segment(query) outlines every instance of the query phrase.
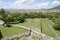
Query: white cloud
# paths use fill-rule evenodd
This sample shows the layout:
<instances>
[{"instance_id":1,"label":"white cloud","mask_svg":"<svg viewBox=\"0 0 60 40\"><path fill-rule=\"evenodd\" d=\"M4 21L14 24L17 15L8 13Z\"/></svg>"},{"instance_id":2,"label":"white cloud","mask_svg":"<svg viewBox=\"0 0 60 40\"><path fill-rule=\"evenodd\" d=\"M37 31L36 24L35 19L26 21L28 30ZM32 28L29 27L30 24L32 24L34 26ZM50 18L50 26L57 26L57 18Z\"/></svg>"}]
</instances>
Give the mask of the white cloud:
<instances>
[{"instance_id":1,"label":"white cloud","mask_svg":"<svg viewBox=\"0 0 60 40\"><path fill-rule=\"evenodd\" d=\"M0 1L0 8L5 8L3 9L8 8L6 9L11 8L12 8L12 3L8 2L7 2Z\"/></svg>"},{"instance_id":2,"label":"white cloud","mask_svg":"<svg viewBox=\"0 0 60 40\"><path fill-rule=\"evenodd\" d=\"M33 3L36 1L34 0L18 0L12 3L10 2L0 2L0 8L8 8L6 9L10 8L14 8L25 9L37 9L46 7L51 3L49 2L37 3Z\"/></svg>"},{"instance_id":3,"label":"white cloud","mask_svg":"<svg viewBox=\"0 0 60 40\"><path fill-rule=\"evenodd\" d=\"M2 1L0 1L0 9L2 6Z\"/></svg>"},{"instance_id":4,"label":"white cloud","mask_svg":"<svg viewBox=\"0 0 60 40\"><path fill-rule=\"evenodd\" d=\"M44 3L40 3L28 5L19 3L17 3L19 4L15 3L14 7L18 8L16 7L23 9L35 9L44 7L48 6L50 2L42 2ZM32 3L31 1L30 3ZM27 4L29 4L28 2Z\"/></svg>"},{"instance_id":5,"label":"white cloud","mask_svg":"<svg viewBox=\"0 0 60 40\"><path fill-rule=\"evenodd\" d=\"M55 5L57 4L60 4L60 1L59 1L56 0L51 3Z\"/></svg>"},{"instance_id":6,"label":"white cloud","mask_svg":"<svg viewBox=\"0 0 60 40\"><path fill-rule=\"evenodd\" d=\"M41 6L48 6L50 2L45 2L43 3L38 4Z\"/></svg>"},{"instance_id":7,"label":"white cloud","mask_svg":"<svg viewBox=\"0 0 60 40\"><path fill-rule=\"evenodd\" d=\"M36 0L18 0L13 3L15 4L19 4L17 5L21 4L19 5L26 4L30 4L34 2Z\"/></svg>"}]
</instances>

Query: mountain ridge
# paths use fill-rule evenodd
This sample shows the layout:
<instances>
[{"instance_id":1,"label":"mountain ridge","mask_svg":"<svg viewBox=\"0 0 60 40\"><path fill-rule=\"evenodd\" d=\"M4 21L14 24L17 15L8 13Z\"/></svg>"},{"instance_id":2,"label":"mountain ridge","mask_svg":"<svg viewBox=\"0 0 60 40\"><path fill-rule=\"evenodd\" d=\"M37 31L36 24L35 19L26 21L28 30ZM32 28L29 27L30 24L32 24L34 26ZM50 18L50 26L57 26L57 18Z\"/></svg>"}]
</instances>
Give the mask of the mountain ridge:
<instances>
[{"instance_id":1,"label":"mountain ridge","mask_svg":"<svg viewBox=\"0 0 60 40\"><path fill-rule=\"evenodd\" d=\"M50 9L51 10L60 10L60 5L56 6Z\"/></svg>"}]
</instances>

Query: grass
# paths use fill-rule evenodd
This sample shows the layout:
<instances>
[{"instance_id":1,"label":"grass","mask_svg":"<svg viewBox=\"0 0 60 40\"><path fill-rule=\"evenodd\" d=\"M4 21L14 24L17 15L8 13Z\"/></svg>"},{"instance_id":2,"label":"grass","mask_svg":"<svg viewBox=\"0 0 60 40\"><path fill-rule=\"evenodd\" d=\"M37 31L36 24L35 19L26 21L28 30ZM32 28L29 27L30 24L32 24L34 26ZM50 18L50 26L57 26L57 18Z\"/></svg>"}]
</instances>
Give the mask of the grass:
<instances>
[{"instance_id":1,"label":"grass","mask_svg":"<svg viewBox=\"0 0 60 40\"><path fill-rule=\"evenodd\" d=\"M53 26L55 24L51 21L53 20L46 19L49 23L49 24Z\"/></svg>"},{"instance_id":2,"label":"grass","mask_svg":"<svg viewBox=\"0 0 60 40\"><path fill-rule=\"evenodd\" d=\"M55 30L58 35L60 36L60 31L59 30Z\"/></svg>"},{"instance_id":3,"label":"grass","mask_svg":"<svg viewBox=\"0 0 60 40\"><path fill-rule=\"evenodd\" d=\"M39 38L35 36L33 36L32 39L35 40L39 40Z\"/></svg>"},{"instance_id":4,"label":"grass","mask_svg":"<svg viewBox=\"0 0 60 40\"><path fill-rule=\"evenodd\" d=\"M40 26L40 19L36 18L34 19L26 19L26 22L22 23L21 23L18 25L25 26L31 26L39 28Z\"/></svg>"},{"instance_id":5,"label":"grass","mask_svg":"<svg viewBox=\"0 0 60 40\"><path fill-rule=\"evenodd\" d=\"M0 27L2 33L4 37L6 36L7 37L18 34L24 33L28 31L27 29L26 29L15 27L6 28ZM36 18L34 19L26 19L26 22L22 23L20 23L17 25L24 26L30 26L38 28L40 28L40 25L41 19ZM48 27L48 24L44 21L42 21L42 33L52 37L56 37L55 36L52 32ZM52 24L54 23L50 20L48 20L51 26ZM60 35L60 31L56 30L55 31ZM47 19L42 19L45 20Z\"/></svg>"},{"instance_id":6,"label":"grass","mask_svg":"<svg viewBox=\"0 0 60 40\"><path fill-rule=\"evenodd\" d=\"M1 32L4 38L5 37L9 37L15 35L21 34L27 32L28 32L28 30L23 28L16 27L16 26L8 28L7 27L5 28L1 26L0 27Z\"/></svg>"},{"instance_id":7,"label":"grass","mask_svg":"<svg viewBox=\"0 0 60 40\"><path fill-rule=\"evenodd\" d=\"M39 29L40 25L41 19L35 18L37 19L26 19L28 20L24 23L20 24L21 25L27 26L26 25L34 27L38 27ZM43 20L45 20L47 19L43 19L42 24L42 33L43 33L49 36L54 37L56 36L52 33L52 31L48 28L48 24ZM47 20L51 23L49 24L53 24L54 23L50 20Z\"/></svg>"},{"instance_id":8,"label":"grass","mask_svg":"<svg viewBox=\"0 0 60 40\"><path fill-rule=\"evenodd\" d=\"M21 39L23 40L27 40L27 37L22 37Z\"/></svg>"},{"instance_id":9,"label":"grass","mask_svg":"<svg viewBox=\"0 0 60 40\"><path fill-rule=\"evenodd\" d=\"M46 24L43 20L42 25L42 33L43 33L51 37L55 37L55 36L52 32L48 27L47 22Z\"/></svg>"},{"instance_id":10,"label":"grass","mask_svg":"<svg viewBox=\"0 0 60 40\"><path fill-rule=\"evenodd\" d=\"M48 20L50 24L50 26L51 24L53 28L54 22L53 24L52 20ZM60 36L60 31L58 30L56 30L54 29L59 36Z\"/></svg>"}]
</instances>

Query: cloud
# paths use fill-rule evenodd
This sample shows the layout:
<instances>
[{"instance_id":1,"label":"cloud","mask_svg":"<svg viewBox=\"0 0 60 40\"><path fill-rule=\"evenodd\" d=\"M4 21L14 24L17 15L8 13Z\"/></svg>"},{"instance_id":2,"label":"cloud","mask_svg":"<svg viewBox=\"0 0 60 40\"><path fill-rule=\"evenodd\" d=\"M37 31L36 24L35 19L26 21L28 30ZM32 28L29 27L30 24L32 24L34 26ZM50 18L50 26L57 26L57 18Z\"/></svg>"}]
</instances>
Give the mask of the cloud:
<instances>
[{"instance_id":1,"label":"cloud","mask_svg":"<svg viewBox=\"0 0 60 40\"><path fill-rule=\"evenodd\" d=\"M8 2L0 1L0 8L9 9L7 8L12 8L12 3Z\"/></svg>"},{"instance_id":2,"label":"cloud","mask_svg":"<svg viewBox=\"0 0 60 40\"><path fill-rule=\"evenodd\" d=\"M36 0L18 0L13 3L13 4L24 5L22 4L26 5L24 4L30 4L34 2Z\"/></svg>"},{"instance_id":3,"label":"cloud","mask_svg":"<svg viewBox=\"0 0 60 40\"><path fill-rule=\"evenodd\" d=\"M43 2L45 3L40 3L28 5L24 4L19 5L21 4L16 5L16 4L11 7L15 8L26 9L37 9L41 8L46 7L48 6L50 2Z\"/></svg>"},{"instance_id":4,"label":"cloud","mask_svg":"<svg viewBox=\"0 0 60 40\"><path fill-rule=\"evenodd\" d=\"M4 2L0 1L0 8L9 9L11 8L16 9L39 9L47 7L50 3L50 2L37 3L33 3L37 0L17 0L12 3L10 2Z\"/></svg>"},{"instance_id":5,"label":"cloud","mask_svg":"<svg viewBox=\"0 0 60 40\"><path fill-rule=\"evenodd\" d=\"M2 6L2 1L0 1L0 9Z\"/></svg>"},{"instance_id":6,"label":"cloud","mask_svg":"<svg viewBox=\"0 0 60 40\"><path fill-rule=\"evenodd\" d=\"M29 7L33 8L40 9L48 6L50 2L44 2L42 3L34 4Z\"/></svg>"},{"instance_id":7,"label":"cloud","mask_svg":"<svg viewBox=\"0 0 60 40\"><path fill-rule=\"evenodd\" d=\"M38 4L41 6L48 6L50 2L45 2L43 3Z\"/></svg>"},{"instance_id":8,"label":"cloud","mask_svg":"<svg viewBox=\"0 0 60 40\"><path fill-rule=\"evenodd\" d=\"M60 1L59 1L56 0L51 3L54 5L60 4Z\"/></svg>"}]
</instances>

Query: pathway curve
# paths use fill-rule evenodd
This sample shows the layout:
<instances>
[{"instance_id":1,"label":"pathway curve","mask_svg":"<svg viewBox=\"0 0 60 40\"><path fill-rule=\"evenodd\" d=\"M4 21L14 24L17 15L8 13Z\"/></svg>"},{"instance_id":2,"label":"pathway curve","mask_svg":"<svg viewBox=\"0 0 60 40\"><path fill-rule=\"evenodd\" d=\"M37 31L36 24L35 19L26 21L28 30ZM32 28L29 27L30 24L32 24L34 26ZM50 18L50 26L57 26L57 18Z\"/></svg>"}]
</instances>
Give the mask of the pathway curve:
<instances>
[{"instance_id":1,"label":"pathway curve","mask_svg":"<svg viewBox=\"0 0 60 40\"><path fill-rule=\"evenodd\" d=\"M41 33L39 30L33 29L29 27L22 26L18 25L12 25L14 26L21 27L26 29L31 30L39 35L39 37L44 36L46 37L46 36L50 38L51 40L55 39L51 37ZM41 35L42 36L40 36L40 35Z\"/></svg>"}]
</instances>

